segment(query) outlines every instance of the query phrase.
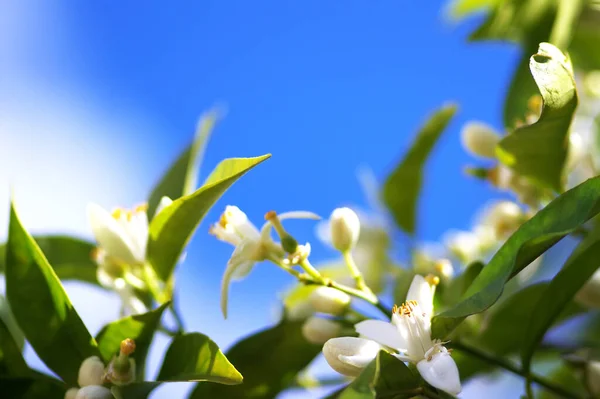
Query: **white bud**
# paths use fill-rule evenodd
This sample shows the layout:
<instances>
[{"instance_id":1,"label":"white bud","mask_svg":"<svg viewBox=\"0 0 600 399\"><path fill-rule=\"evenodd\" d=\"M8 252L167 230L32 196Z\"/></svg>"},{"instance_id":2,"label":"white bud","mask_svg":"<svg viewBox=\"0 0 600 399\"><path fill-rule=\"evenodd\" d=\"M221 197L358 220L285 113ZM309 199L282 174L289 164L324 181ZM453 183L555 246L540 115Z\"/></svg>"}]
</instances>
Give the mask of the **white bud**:
<instances>
[{"instance_id":1,"label":"white bud","mask_svg":"<svg viewBox=\"0 0 600 399\"><path fill-rule=\"evenodd\" d=\"M600 396L600 361L591 361L587 363L586 369L587 379L589 386L589 388L594 397Z\"/></svg>"},{"instance_id":2,"label":"white bud","mask_svg":"<svg viewBox=\"0 0 600 399\"><path fill-rule=\"evenodd\" d=\"M91 385L101 385L103 381L103 377L105 372L105 367L102 361L96 356L92 356L84 360L81 365L79 370L78 379L78 383L80 387L83 387Z\"/></svg>"},{"instance_id":3,"label":"white bud","mask_svg":"<svg viewBox=\"0 0 600 399\"><path fill-rule=\"evenodd\" d=\"M452 395L458 395L462 390L459 376L459 372L455 362L444 347L444 350L435 354L429 358L423 359L417 363L417 369L424 380L434 387L444 391Z\"/></svg>"},{"instance_id":4,"label":"white bud","mask_svg":"<svg viewBox=\"0 0 600 399\"><path fill-rule=\"evenodd\" d=\"M98 385L90 385L79 389L75 399L114 399L114 397L109 389L105 387Z\"/></svg>"},{"instance_id":5,"label":"white bud","mask_svg":"<svg viewBox=\"0 0 600 399\"><path fill-rule=\"evenodd\" d=\"M65 392L65 396L64 399L76 399L79 389L77 388L71 388Z\"/></svg>"},{"instance_id":6,"label":"white bud","mask_svg":"<svg viewBox=\"0 0 600 399\"><path fill-rule=\"evenodd\" d=\"M526 219L523 211L517 203L510 201L500 201L487 208L482 217L481 224L484 226L490 227L498 239L505 239L517 229Z\"/></svg>"},{"instance_id":7,"label":"white bud","mask_svg":"<svg viewBox=\"0 0 600 399\"><path fill-rule=\"evenodd\" d=\"M496 158L495 150L497 145L501 138L499 134L492 128L488 125L481 122L470 122L463 126L461 135L463 147L473 155L485 158Z\"/></svg>"},{"instance_id":8,"label":"white bud","mask_svg":"<svg viewBox=\"0 0 600 399\"><path fill-rule=\"evenodd\" d=\"M451 231L446 236L444 241L449 251L463 263L469 263L478 260L482 256L481 251L481 243L478 236L474 232L466 231Z\"/></svg>"},{"instance_id":9,"label":"white bud","mask_svg":"<svg viewBox=\"0 0 600 399\"><path fill-rule=\"evenodd\" d=\"M331 339L324 344L322 351L327 362L334 370L343 375L354 377L359 375L362 371L377 355L381 347L375 342L367 339L352 337L341 337Z\"/></svg>"},{"instance_id":10,"label":"white bud","mask_svg":"<svg viewBox=\"0 0 600 399\"><path fill-rule=\"evenodd\" d=\"M289 320L294 321L304 320L311 316L315 313L315 310L309 301L305 300L294 304L290 306L286 307L286 315Z\"/></svg>"},{"instance_id":11,"label":"white bud","mask_svg":"<svg viewBox=\"0 0 600 399\"><path fill-rule=\"evenodd\" d=\"M335 315L339 315L343 313L347 310L351 300L349 295L336 289L329 287L321 286L317 288L310 294L309 299L312 306L317 312L325 313Z\"/></svg>"},{"instance_id":12,"label":"white bud","mask_svg":"<svg viewBox=\"0 0 600 399\"><path fill-rule=\"evenodd\" d=\"M341 252L346 252L352 249L356 244L358 240L360 232L360 222L356 213L349 208L343 207L345 208L338 208L333 211L330 217L331 240L334 247Z\"/></svg>"},{"instance_id":13,"label":"white bud","mask_svg":"<svg viewBox=\"0 0 600 399\"><path fill-rule=\"evenodd\" d=\"M302 327L302 332L306 340L314 344L324 344L326 341L339 335L341 331L341 325L334 321L315 316L312 316L305 321Z\"/></svg>"},{"instance_id":14,"label":"white bud","mask_svg":"<svg viewBox=\"0 0 600 399\"><path fill-rule=\"evenodd\" d=\"M582 305L590 308L599 309L600 307L600 269L598 269L592 276L580 289L575 296L576 301Z\"/></svg>"}]
</instances>

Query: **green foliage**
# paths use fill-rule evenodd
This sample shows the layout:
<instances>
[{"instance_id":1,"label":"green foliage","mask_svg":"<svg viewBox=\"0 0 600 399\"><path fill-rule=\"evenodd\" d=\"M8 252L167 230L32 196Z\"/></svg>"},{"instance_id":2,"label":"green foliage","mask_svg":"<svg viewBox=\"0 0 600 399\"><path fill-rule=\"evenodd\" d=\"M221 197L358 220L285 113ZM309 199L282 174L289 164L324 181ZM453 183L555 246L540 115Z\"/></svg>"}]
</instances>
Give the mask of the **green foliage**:
<instances>
[{"instance_id":1,"label":"green foliage","mask_svg":"<svg viewBox=\"0 0 600 399\"><path fill-rule=\"evenodd\" d=\"M213 398L258 398L262 399L273 398L283 390L290 386L298 372L304 369L316 356L321 350L320 346L308 343L304 338L301 331L302 323L283 320L277 326L261 331L238 342L226 353L227 357L235 366L244 377L243 385L229 386L210 384L198 384L188 399Z\"/></svg>"},{"instance_id":2,"label":"green foliage","mask_svg":"<svg viewBox=\"0 0 600 399\"><path fill-rule=\"evenodd\" d=\"M48 261L61 281L68 280L78 280L93 284L98 284L96 277L96 265L91 259L91 253L95 246L88 242L72 237L60 235L33 236L33 238L46 257ZM0 245L0 272L5 271L5 257L1 255L3 254L5 245Z\"/></svg>"},{"instance_id":3,"label":"green foliage","mask_svg":"<svg viewBox=\"0 0 600 399\"><path fill-rule=\"evenodd\" d=\"M572 68L568 59L556 48L546 43L542 43L537 54L531 57L530 66L532 74L541 93L544 103L542 113L538 121L532 124L521 127L501 140L497 148L498 158L520 175L528 177L547 187L559 192L563 189L563 166L567 157L569 128L577 105L577 96Z\"/></svg>"},{"instance_id":4,"label":"green foliage","mask_svg":"<svg viewBox=\"0 0 600 399\"><path fill-rule=\"evenodd\" d=\"M420 130L406 155L384 183L382 197L384 202L389 209L399 227L409 234L414 234L416 229L418 200L421 189L425 164L431 153L436 143L454 115L457 109L456 105L450 104L442 107L434 113Z\"/></svg>"},{"instance_id":5,"label":"green foliage","mask_svg":"<svg viewBox=\"0 0 600 399\"><path fill-rule=\"evenodd\" d=\"M175 267L179 257L194 231L204 216L212 206L232 184L249 170L270 157L270 153L263 156L252 158L233 158L222 161L211 174L205 183L201 188L190 194L177 199L152 220L150 225L147 252L147 257L154 268L158 277L165 281L169 279Z\"/></svg>"},{"instance_id":6,"label":"green foliage","mask_svg":"<svg viewBox=\"0 0 600 399\"><path fill-rule=\"evenodd\" d=\"M217 345L205 335L198 333L190 333L188 334L178 335L174 337L165 355L162 366L157 379L162 382L173 381L207 381L230 385L239 384L243 381L243 377L223 354Z\"/></svg>"},{"instance_id":7,"label":"green foliage","mask_svg":"<svg viewBox=\"0 0 600 399\"><path fill-rule=\"evenodd\" d=\"M413 397L421 392L419 385L419 378L402 362L386 352L380 351L376 358L370 363L354 381L337 396L338 399L360 399L383 398L392 398L397 399Z\"/></svg>"},{"instance_id":8,"label":"green foliage","mask_svg":"<svg viewBox=\"0 0 600 399\"><path fill-rule=\"evenodd\" d=\"M24 338L15 321L7 301L0 295L0 376L21 376L28 375L29 369L21 353L24 342Z\"/></svg>"},{"instance_id":9,"label":"green foliage","mask_svg":"<svg viewBox=\"0 0 600 399\"><path fill-rule=\"evenodd\" d=\"M37 399L41 398L48 399L64 399L66 389L63 383L55 379L39 373L32 373L31 376L14 378L5 378L0 375L0 386L3 397L14 399Z\"/></svg>"},{"instance_id":10,"label":"green foliage","mask_svg":"<svg viewBox=\"0 0 600 399\"><path fill-rule=\"evenodd\" d=\"M433 319L433 325L434 337L443 338L468 316L484 311L496 302L502 293L505 283L541 254L556 243L566 235L572 232L585 222L600 212L600 178L596 177L585 182L559 196L524 224L507 240L477 277L458 304Z\"/></svg>"},{"instance_id":11,"label":"green foliage","mask_svg":"<svg viewBox=\"0 0 600 399\"><path fill-rule=\"evenodd\" d=\"M158 308L144 314L129 316L108 324L98 333L96 339L102 359L107 363L111 360L113 356L118 354L121 341L129 338L134 340L136 347L133 356L136 362L136 372L138 380L144 380L144 367L148 350L153 338L155 332L159 326L162 315L169 303L165 303Z\"/></svg>"},{"instance_id":12,"label":"green foliage","mask_svg":"<svg viewBox=\"0 0 600 399\"><path fill-rule=\"evenodd\" d=\"M150 221L153 218L162 197L166 196L173 200L193 192L197 185L200 166L206 146L218 117L217 111L213 110L203 116L199 122L194 140L179 156L156 185L149 197L148 202L148 216Z\"/></svg>"},{"instance_id":13,"label":"green foliage","mask_svg":"<svg viewBox=\"0 0 600 399\"><path fill-rule=\"evenodd\" d=\"M13 204L11 204L8 241L6 255L6 286L7 296L16 319L26 338L44 363L61 377L67 383L73 385L77 384L77 375L80 364L87 357L98 354L98 349L95 341L87 330L66 294L58 278L34 240L24 228L18 217Z\"/></svg>"},{"instance_id":14,"label":"green foliage","mask_svg":"<svg viewBox=\"0 0 600 399\"><path fill-rule=\"evenodd\" d=\"M524 337L524 343L521 354L522 363L525 370L529 370L534 352L542 339L546 332L568 305L579 290L599 267L598 260L600 256L600 235L597 230L593 235L588 236L571 255L563 267L553 279L539 299L530 314L527 331Z\"/></svg>"}]
</instances>

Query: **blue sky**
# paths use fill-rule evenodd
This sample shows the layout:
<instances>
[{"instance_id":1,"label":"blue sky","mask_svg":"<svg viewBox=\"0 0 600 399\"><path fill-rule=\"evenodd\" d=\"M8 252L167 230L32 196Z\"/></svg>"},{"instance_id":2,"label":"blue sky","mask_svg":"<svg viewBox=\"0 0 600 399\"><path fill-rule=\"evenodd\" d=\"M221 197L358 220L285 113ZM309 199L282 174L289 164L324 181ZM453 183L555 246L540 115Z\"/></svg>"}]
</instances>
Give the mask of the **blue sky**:
<instances>
[{"instance_id":1,"label":"blue sky","mask_svg":"<svg viewBox=\"0 0 600 399\"><path fill-rule=\"evenodd\" d=\"M230 1L172 2L49 2L27 1L0 4L0 136L10 144L0 149L0 195L8 199L8 184L13 184L24 220L33 231L65 231L91 238L85 218L85 204L92 200L106 207L129 206L144 201L154 182L191 138L198 115L216 103L226 104L228 111L211 140L203 168L203 177L223 158L273 153L273 158L239 181L208 215L190 245L187 260L178 271L181 306L189 328L211 335L224 349L239 337L273 322L278 292L293 282L288 276L264 263L248 279L231 287L230 319L223 321L218 306L220 277L232 249L207 235L208 226L228 203L238 205L258 224L267 210L309 209L326 217L334 207L346 204L366 205L355 172L359 166L370 166L381 181L400 158L417 128L435 108L450 100L459 103L460 112L437 147L428 169L421 207L419 238L434 241L449 228L469 228L474 210L493 195L487 187L463 175L462 167L472 162L460 147L459 132L464 121L479 119L501 128L501 104L518 51L505 44L467 44L465 38L478 19L457 25L444 18L444 1L416 2L394 1ZM69 284L69 289L91 330L95 331L117 311L115 298L102 299L114 309L98 320L95 298L105 298L98 291ZM313 260L324 259L336 255L316 240L311 221L290 224L299 239L313 244ZM166 340L159 340L151 360L158 365Z\"/></svg>"}]
</instances>

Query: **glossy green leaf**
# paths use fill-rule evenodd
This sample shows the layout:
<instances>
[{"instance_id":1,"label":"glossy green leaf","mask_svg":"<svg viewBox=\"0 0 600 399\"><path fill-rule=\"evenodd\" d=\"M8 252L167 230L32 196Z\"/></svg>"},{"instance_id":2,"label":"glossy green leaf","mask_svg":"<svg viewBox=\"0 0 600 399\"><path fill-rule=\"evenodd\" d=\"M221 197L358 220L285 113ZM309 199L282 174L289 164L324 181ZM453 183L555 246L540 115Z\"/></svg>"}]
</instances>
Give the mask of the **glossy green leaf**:
<instances>
[{"instance_id":1,"label":"glossy green leaf","mask_svg":"<svg viewBox=\"0 0 600 399\"><path fill-rule=\"evenodd\" d=\"M148 216L150 221L153 217L162 197L166 196L174 200L184 195L188 195L196 189L197 185L200 166L210 135L219 116L218 110L211 110L200 118L193 142L181 153L177 159L164 174L150 194L148 202Z\"/></svg>"},{"instance_id":2,"label":"glossy green leaf","mask_svg":"<svg viewBox=\"0 0 600 399\"><path fill-rule=\"evenodd\" d=\"M484 268L474 281L458 304L433 319L434 338L444 338L467 316L484 311L496 302L502 293L506 282L513 277L531 262L565 236L572 232L588 220L600 212L600 178L596 177L589 180L557 197L551 203L522 225L503 245Z\"/></svg>"},{"instance_id":3,"label":"glossy green leaf","mask_svg":"<svg viewBox=\"0 0 600 399\"><path fill-rule=\"evenodd\" d=\"M482 262L475 262L468 265L466 269L458 276L452 279L449 279L440 283L439 288L441 288L440 293L435 295L440 297L442 306L446 307L454 305L459 301L482 270L484 266Z\"/></svg>"},{"instance_id":4,"label":"glossy green leaf","mask_svg":"<svg viewBox=\"0 0 600 399\"><path fill-rule=\"evenodd\" d=\"M98 284L96 277L96 265L91 258L91 253L94 248L93 244L73 237L58 235L49 235L45 236L34 236L35 241L42 251L53 268L60 280L77 280L87 282L93 284ZM5 267L4 257L2 256L4 245L0 245L0 271L3 271Z\"/></svg>"},{"instance_id":5,"label":"glossy green leaf","mask_svg":"<svg viewBox=\"0 0 600 399\"><path fill-rule=\"evenodd\" d=\"M0 391L2 398L19 399L64 399L66 387L62 382L40 373L32 373L30 376L16 377L17 378L0 376Z\"/></svg>"},{"instance_id":6,"label":"glossy green leaf","mask_svg":"<svg viewBox=\"0 0 600 399\"><path fill-rule=\"evenodd\" d=\"M29 374L29 368L22 355L22 349L24 342L24 338L22 332L18 327L7 301L0 295L0 376L24 376Z\"/></svg>"},{"instance_id":7,"label":"glossy green leaf","mask_svg":"<svg viewBox=\"0 0 600 399\"><path fill-rule=\"evenodd\" d=\"M519 128L501 140L497 148L497 155L500 160L520 175L528 177L544 186L560 192L563 186L563 167L568 151L568 132L578 102L572 68L568 59L555 47L546 43L542 43L537 53L531 57L530 66L532 74L541 93L544 103L541 115L537 122Z\"/></svg>"},{"instance_id":8,"label":"glossy green leaf","mask_svg":"<svg viewBox=\"0 0 600 399\"><path fill-rule=\"evenodd\" d=\"M298 373L306 367L321 352L321 346L308 343L304 338L301 331L302 322L283 321L274 327L261 331L238 342L226 353L227 357L235 366L244 377L243 385L230 386L211 384L198 384L189 397L191 399L216 398L247 398L262 399L273 398L293 383Z\"/></svg>"},{"instance_id":9,"label":"glossy green leaf","mask_svg":"<svg viewBox=\"0 0 600 399\"><path fill-rule=\"evenodd\" d=\"M397 399L414 397L420 392L419 387L419 379L405 364L388 353L384 351L380 351L376 359L372 361L350 385L339 394L338 399L360 399L383 398L392 398Z\"/></svg>"},{"instance_id":10,"label":"glossy green leaf","mask_svg":"<svg viewBox=\"0 0 600 399\"><path fill-rule=\"evenodd\" d=\"M147 252L147 258L153 266L158 276L164 281L168 279L173 271L181 253L201 220L210 208L233 183L252 168L270 157L270 153L263 156L252 158L233 158L222 161L211 174L204 185L199 189L190 194L177 199L153 219L150 225Z\"/></svg>"},{"instance_id":11,"label":"glossy green leaf","mask_svg":"<svg viewBox=\"0 0 600 399\"><path fill-rule=\"evenodd\" d=\"M491 352L498 355L506 355L512 353L518 352L522 349L530 320L535 316L535 309L545 291L549 288L547 283L539 283L524 288L512 295L504 301L493 308L477 341L481 345ZM583 311L580 307L572 303L567 303L564 309L557 314L555 322L562 321L575 315Z\"/></svg>"},{"instance_id":12,"label":"glossy green leaf","mask_svg":"<svg viewBox=\"0 0 600 399\"><path fill-rule=\"evenodd\" d=\"M13 204L11 204L6 260L6 288L7 296L16 319L25 336L33 348L46 365L60 376L67 384L76 385L79 365L85 358L99 354L96 344L72 305L58 278L36 243L22 225L18 217Z\"/></svg>"},{"instance_id":13,"label":"glossy green leaf","mask_svg":"<svg viewBox=\"0 0 600 399\"><path fill-rule=\"evenodd\" d=\"M144 314L134 315L126 317L108 324L101 329L96 338L102 359L107 363L111 360L113 356L118 354L121 341L129 338L134 340L136 345L135 351L133 357L136 361L136 371L138 380L144 380L144 366L146 362L146 357L155 332L160 324L161 317L168 304L166 303L158 308Z\"/></svg>"},{"instance_id":14,"label":"glossy green leaf","mask_svg":"<svg viewBox=\"0 0 600 399\"><path fill-rule=\"evenodd\" d=\"M207 381L230 385L239 384L243 382L243 377L223 354L217 345L205 335L198 333L188 333L190 334L179 335L174 337L167 351L160 371L157 380L164 382L171 381Z\"/></svg>"},{"instance_id":15,"label":"glossy green leaf","mask_svg":"<svg viewBox=\"0 0 600 399\"><path fill-rule=\"evenodd\" d=\"M528 319L527 328L523 338L523 345L521 356L523 368L528 371L535 351L547 331L561 314L570 304L575 295L599 267L600 251L600 232L596 231L582 242L571 255L563 267L552 280L535 305Z\"/></svg>"},{"instance_id":16,"label":"glossy green leaf","mask_svg":"<svg viewBox=\"0 0 600 399\"><path fill-rule=\"evenodd\" d=\"M457 109L456 105L450 104L442 107L434 113L420 130L410 148L400 163L390 175L384 183L382 197L385 204L389 209L399 227L409 234L415 234L417 216L418 200L421 189L425 164L431 153L436 143L454 115Z\"/></svg>"},{"instance_id":17,"label":"glossy green leaf","mask_svg":"<svg viewBox=\"0 0 600 399\"><path fill-rule=\"evenodd\" d=\"M453 0L449 6L450 16L455 19L461 19L475 13L487 10L492 7L496 4L502 0Z\"/></svg>"}]
</instances>

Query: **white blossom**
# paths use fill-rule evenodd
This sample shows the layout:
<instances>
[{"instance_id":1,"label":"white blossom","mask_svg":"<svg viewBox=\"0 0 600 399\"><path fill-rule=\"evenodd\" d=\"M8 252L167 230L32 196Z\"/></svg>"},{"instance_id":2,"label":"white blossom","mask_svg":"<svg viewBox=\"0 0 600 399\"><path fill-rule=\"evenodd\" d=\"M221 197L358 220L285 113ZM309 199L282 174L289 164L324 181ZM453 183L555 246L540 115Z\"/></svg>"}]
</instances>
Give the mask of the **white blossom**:
<instances>
[{"instance_id":1,"label":"white blossom","mask_svg":"<svg viewBox=\"0 0 600 399\"><path fill-rule=\"evenodd\" d=\"M221 310L226 319L227 311L228 293L230 282L244 278L258 261L271 260L277 263L285 263L285 252L280 243L274 241L271 236L272 222L268 220L259 230L237 206L227 206L219 221L210 226L209 232L218 239L234 246L235 248L227 264L221 283ZM293 211L277 215L278 220L293 219L320 219L316 214L304 211ZM310 250L310 245L299 245L298 253L308 257Z\"/></svg>"},{"instance_id":2,"label":"white blossom","mask_svg":"<svg viewBox=\"0 0 600 399\"><path fill-rule=\"evenodd\" d=\"M77 394L74 399L114 399L114 397L109 389L103 386L99 385L89 385L78 390Z\"/></svg>"},{"instance_id":3,"label":"white blossom","mask_svg":"<svg viewBox=\"0 0 600 399\"><path fill-rule=\"evenodd\" d=\"M327 341L339 335L341 331L341 325L334 321L316 316L310 316L304 323L302 327L302 333L306 340L314 344L323 344Z\"/></svg>"},{"instance_id":4,"label":"white blossom","mask_svg":"<svg viewBox=\"0 0 600 399\"><path fill-rule=\"evenodd\" d=\"M341 208L336 208L331 214L329 222L331 233L331 240L334 247L338 250L343 253L350 251L355 247L359 237L360 231L360 222L356 213L349 208L345 207Z\"/></svg>"},{"instance_id":5,"label":"white blossom","mask_svg":"<svg viewBox=\"0 0 600 399\"><path fill-rule=\"evenodd\" d=\"M339 315L344 313L349 307L351 300L349 295L341 291L330 287L320 286L313 290L309 296L309 300L315 311L333 315Z\"/></svg>"},{"instance_id":6,"label":"white blossom","mask_svg":"<svg viewBox=\"0 0 600 399\"><path fill-rule=\"evenodd\" d=\"M105 372L105 368L104 364L100 358L96 356L92 356L85 359L80 366L78 374L78 386L83 387L90 385L101 385L103 381L103 377Z\"/></svg>"},{"instance_id":7,"label":"white blossom","mask_svg":"<svg viewBox=\"0 0 600 399\"><path fill-rule=\"evenodd\" d=\"M463 147L473 155L484 158L496 159L496 154L495 149L501 138L500 134L496 132L493 128L486 124L481 122L473 121L464 125L461 132L461 136Z\"/></svg>"}]
</instances>

